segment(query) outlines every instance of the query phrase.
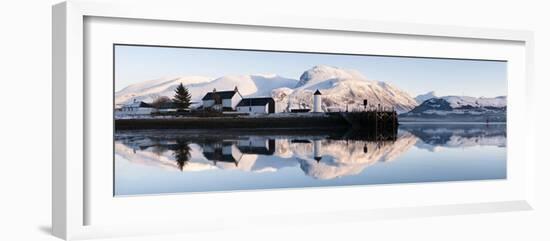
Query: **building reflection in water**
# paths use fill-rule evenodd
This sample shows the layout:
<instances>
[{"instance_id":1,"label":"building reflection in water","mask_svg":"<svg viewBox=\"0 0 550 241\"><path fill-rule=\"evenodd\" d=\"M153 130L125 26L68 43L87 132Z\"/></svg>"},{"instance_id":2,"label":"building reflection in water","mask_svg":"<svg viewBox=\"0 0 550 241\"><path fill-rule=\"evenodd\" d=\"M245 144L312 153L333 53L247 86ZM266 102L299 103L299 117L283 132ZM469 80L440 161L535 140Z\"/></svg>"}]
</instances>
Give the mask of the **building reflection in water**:
<instances>
[{"instance_id":1,"label":"building reflection in water","mask_svg":"<svg viewBox=\"0 0 550 241\"><path fill-rule=\"evenodd\" d=\"M445 128L430 129L425 127L414 126L409 128L402 128L397 136L379 136L365 135L356 132L330 133L285 133L281 134L265 133L219 133L215 134L201 133L178 133L159 131L141 133L137 132L119 133L115 136L115 152L130 162L169 168L173 168L183 171L205 171L215 169L233 169L250 172L274 172L284 168L300 168L304 174L317 179L329 179L361 173L364 169L375 163L394 160L414 146L425 149L432 150L442 146L451 148L463 146L484 145L505 146L506 140L505 127L483 128L468 127L467 131L460 128Z\"/></svg>"}]
</instances>

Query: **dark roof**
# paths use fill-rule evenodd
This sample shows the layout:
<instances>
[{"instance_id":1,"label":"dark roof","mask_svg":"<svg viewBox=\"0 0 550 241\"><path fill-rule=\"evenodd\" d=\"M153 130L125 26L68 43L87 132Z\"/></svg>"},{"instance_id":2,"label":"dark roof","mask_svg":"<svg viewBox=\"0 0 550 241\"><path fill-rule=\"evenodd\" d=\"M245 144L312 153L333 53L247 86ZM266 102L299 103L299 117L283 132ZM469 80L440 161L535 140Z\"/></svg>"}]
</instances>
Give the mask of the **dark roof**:
<instances>
[{"instance_id":1,"label":"dark roof","mask_svg":"<svg viewBox=\"0 0 550 241\"><path fill-rule=\"evenodd\" d=\"M213 152L205 151L203 151L203 153L204 157L211 161L224 162L232 162L236 163L238 161L230 154L223 154L221 150L214 150Z\"/></svg>"},{"instance_id":2,"label":"dark roof","mask_svg":"<svg viewBox=\"0 0 550 241\"><path fill-rule=\"evenodd\" d=\"M161 106L160 104L159 109L174 109L178 108L177 104L174 102L163 102L165 103L161 103Z\"/></svg>"},{"instance_id":3,"label":"dark roof","mask_svg":"<svg viewBox=\"0 0 550 241\"><path fill-rule=\"evenodd\" d=\"M306 112L310 112L312 110L310 109L291 109L291 112L298 113Z\"/></svg>"},{"instance_id":4,"label":"dark roof","mask_svg":"<svg viewBox=\"0 0 550 241\"><path fill-rule=\"evenodd\" d=\"M237 146L237 148L242 152L240 153L248 154L252 154L269 155L273 155L275 151L274 149L269 149L266 147L245 146L244 146Z\"/></svg>"},{"instance_id":5,"label":"dark roof","mask_svg":"<svg viewBox=\"0 0 550 241\"><path fill-rule=\"evenodd\" d=\"M314 94L315 95L322 95L320 91L319 92L318 88Z\"/></svg>"},{"instance_id":6,"label":"dark roof","mask_svg":"<svg viewBox=\"0 0 550 241\"><path fill-rule=\"evenodd\" d=\"M243 98L237 106L264 106L269 103L275 104L273 98L269 97L264 97L260 98Z\"/></svg>"},{"instance_id":7,"label":"dark roof","mask_svg":"<svg viewBox=\"0 0 550 241\"><path fill-rule=\"evenodd\" d=\"M152 107L152 105L148 103L144 102L141 102L139 107Z\"/></svg>"},{"instance_id":8,"label":"dark roof","mask_svg":"<svg viewBox=\"0 0 550 241\"><path fill-rule=\"evenodd\" d=\"M124 107L152 107L151 105L145 102L141 101L135 101L137 102L133 102L123 106Z\"/></svg>"},{"instance_id":9,"label":"dark roof","mask_svg":"<svg viewBox=\"0 0 550 241\"><path fill-rule=\"evenodd\" d=\"M219 97L222 99L229 99L233 98L233 97L237 92L233 90L231 91L223 91L209 92L201 99L204 100L212 100L215 95L221 96Z\"/></svg>"}]
</instances>

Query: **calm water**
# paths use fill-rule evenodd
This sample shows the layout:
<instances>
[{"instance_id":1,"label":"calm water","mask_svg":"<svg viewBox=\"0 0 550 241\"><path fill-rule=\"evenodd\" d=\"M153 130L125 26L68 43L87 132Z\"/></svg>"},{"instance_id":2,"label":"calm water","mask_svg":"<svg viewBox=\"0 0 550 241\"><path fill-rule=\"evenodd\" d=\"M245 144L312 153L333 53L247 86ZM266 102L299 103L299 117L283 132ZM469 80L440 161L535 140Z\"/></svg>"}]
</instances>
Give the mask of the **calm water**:
<instances>
[{"instance_id":1,"label":"calm water","mask_svg":"<svg viewBox=\"0 0 550 241\"><path fill-rule=\"evenodd\" d=\"M129 195L239 190L283 188L428 182L498 179L506 179L506 125L448 124L403 124L396 135L375 136L359 132L345 131L340 132L242 131L202 131L198 130L174 131L167 130L143 131L121 131L115 133L115 195Z\"/></svg>"}]
</instances>

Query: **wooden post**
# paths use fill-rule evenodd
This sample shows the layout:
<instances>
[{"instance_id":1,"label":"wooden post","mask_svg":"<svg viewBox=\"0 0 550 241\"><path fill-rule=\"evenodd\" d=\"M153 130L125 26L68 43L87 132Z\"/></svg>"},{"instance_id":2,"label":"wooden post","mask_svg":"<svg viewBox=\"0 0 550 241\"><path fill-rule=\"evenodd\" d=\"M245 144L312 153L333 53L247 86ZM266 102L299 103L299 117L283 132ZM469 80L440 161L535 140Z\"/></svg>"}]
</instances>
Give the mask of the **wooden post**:
<instances>
[{"instance_id":1,"label":"wooden post","mask_svg":"<svg viewBox=\"0 0 550 241\"><path fill-rule=\"evenodd\" d=\"M392 111L392 138L395 133L396 135L396 112L394 111Z\"/></svg>"},{"instance_id":2,"label":"wooden post","mask_svg":"<svg viewBox=\"0 0 550 241\"><path fill-rule=\"evenodd\" d=\"M376 110L375 113L375 140L377 139L378 135L378 110ZM380 104L379 105L380 107Z\"/></svg>"}]
</instances>

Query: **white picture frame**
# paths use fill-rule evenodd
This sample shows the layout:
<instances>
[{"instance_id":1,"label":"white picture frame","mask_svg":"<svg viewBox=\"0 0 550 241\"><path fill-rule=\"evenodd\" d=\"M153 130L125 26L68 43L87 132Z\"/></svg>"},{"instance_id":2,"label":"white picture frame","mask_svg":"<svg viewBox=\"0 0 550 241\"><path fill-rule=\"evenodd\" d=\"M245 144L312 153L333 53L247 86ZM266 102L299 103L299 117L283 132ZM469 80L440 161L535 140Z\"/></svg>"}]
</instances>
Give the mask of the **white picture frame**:
<instances>
[{"instance_id":1,"label":"white picture frame","mask_svg":"<svg viewBox=\"0 0 550 241\"><path fill-rule=\"evenodd\" d=\"M359 21L346 19L335 19L305 18L286 16L220 16L213 16L186 8L185 3L157 4L153 1L134 3L100 2L73 0L53 6L53 101L53 117L52 218L53 234L64 239L71 239L179 232L189 232L211 228L229 228L234 223L248 223L252 225L278 224L297 225L303 222L321 223L388 218L413 217L532 209L534 190L534 170L535 166L533 126L528 118L521 117L531 113L529 93L533 93L532 86L533 34L528 31L488 29L463 27L382 22ZM86 90L89 86L85 83L86 53L85 22L87 18L107 18L178 23L193 23L223 25L227 29L244 26L267 31L271 29L326 33L363 33L389 35L399 37L418 37L434 38L443 41L451 40L464 41L472 40L490 43L501 42L519 46L521 53L516 54L521 61L516 62L519 78L509 80L509 92L511 96L509 115L514 117L509 126L509 145L515 148L510 154L516 164L510 167L522 177L502 183L492 183L474 182L453 184L445 183L427 186L404 185L400 187L369 187L369 193L394 192L407 189L415 189L416 195L422 193L428 198L436 196L437 191L447 188L479 188L476 192L485 192L499 186L505 191L498 198L488 199L473 195L462 200L450 198L439 203L411 201L409 206L399 202L388 205L378 205L374 208L362 209L352 203L349 208L321 210L317 207L311 207L304 211L284 212L283 208L290 209L292 203L283 203L281 208L256 216L251 213L261 211L252 207L250 213L228 212L221 214L211 213L198 222L199 212L190 214L187 219L173 215L163 221L155 218L155 212L172 215L165 210L155 208L143 214L158 222L156 226L145 224L141 227L108 223L89 223L89 216L97 212L112 213L114 220L117 214L112 212L117 206L97 205L91 210L87 204L90 193L90 181L86 172L91 167L89 162L85 162L85 156L90 154L85 140L89 131L86 124L89 120ZM236 205L243 199L265 202L290 193L304 200L315 197L322 199L328 195L350 195L361 187L345 187L336 189L281 190L204 194L194 195L145 197L135 202L116 201L127 208L118 215L126 214L144 205L174 206L184 198L197 205L194 209L199 211L206 208L209 199L222 198ZM186 224L184 230L163 224L175 221ZM521 137L515 131L518 126L524 126ZM319 218L324 215L332 215L330 220Z\"/></svg>"}]
</instances>

